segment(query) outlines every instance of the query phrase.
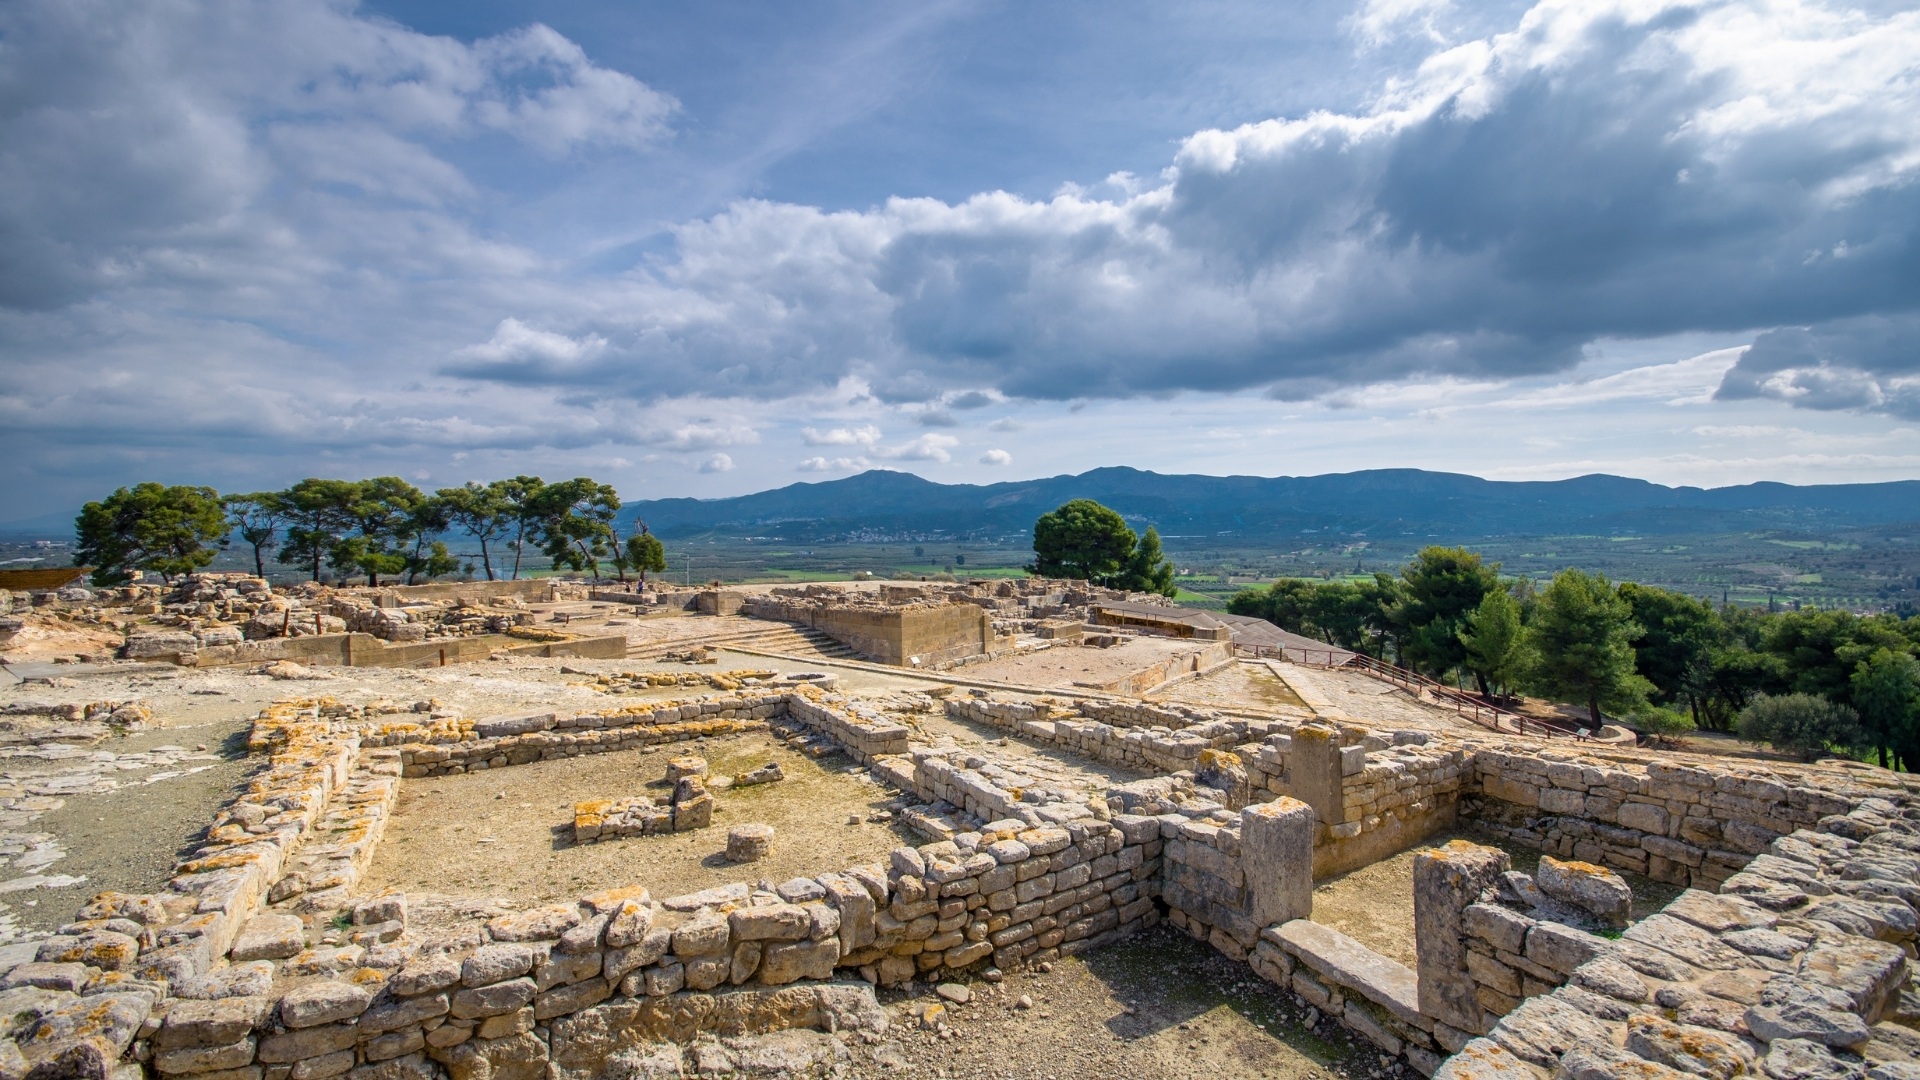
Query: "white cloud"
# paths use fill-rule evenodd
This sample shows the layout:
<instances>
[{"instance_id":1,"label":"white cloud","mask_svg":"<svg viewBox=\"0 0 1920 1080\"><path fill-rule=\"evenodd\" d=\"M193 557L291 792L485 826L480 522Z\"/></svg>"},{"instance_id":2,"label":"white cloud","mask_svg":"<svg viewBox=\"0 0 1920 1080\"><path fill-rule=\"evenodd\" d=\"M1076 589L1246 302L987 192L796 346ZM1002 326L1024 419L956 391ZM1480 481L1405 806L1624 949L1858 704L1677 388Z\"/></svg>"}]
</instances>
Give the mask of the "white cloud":
<instances>
[{"instance_id":1,"label":"white cloud","mask_svg":"<svg viewBox=\"0 0 1920 1080\"><path fill-rule=\"evenodd\" d=\"M741 422L702 420L676 426L663 432L642 436L643 441L679 450L700 450L757 443L760 435L753 427Z\"/></svg>"},{"instance_id":2,"label":"white cloud","mask_svg":"<svg viewBox=\"0 0 1920 1080\"><path fill-rule=\"evenodd\" d=\"M706 474L730 472L736 467L730 455L723 453L716 453L703 461L698 468L700 472Z\"/></svg>"},{"instance_id":3,"label":"white cloud","mask_svg":"<svg viewBox=\"0 0 1920 1080\"><path fill-rule=\"evenodd\" d=\"M992 466L1004 466L1010 464L1012 460L1012 454L1002 449L991 449L981 455L979 459L980 464Z\"/></svg>"},{"instance_id":4,"label":"white cloud","mask_svg":"<svg viewBox=\"0 0 1920 1080\"><path fill-rule=\"evenodd\" d=\"M665 144L677 103L542 25L475 41L430 36L330 0L19 0L0 7L0 424L15 437L0 495L130 473L323 468L404 471L409 455L466 453L477 471L632 459L634 446L697 457L796 431L828 471L890 461L952 462L959 441L934 432L891 446L875 422L941 418L1011 401L1071 425L1066 403L1240 391L1269 394L1251 431L1330 404L1414 409L1429 421L1495 398L1565 416L1600 407L1717 408L1760 423L1759 406L1919 416L1908 237L1920 226L1920 12L1804 0L1542 0L1497 34L1442 27L1464 11L1421 0L1370 0L1355 19L1427 57L1359 87L1359 104L1192 132L1164 168L1034 199L995 190L956 200L893 197L838 211L750 198L641 245L629 220L576 245L553 226L544 173ZM1593 341L1758 332L1750 349L1574 379ZM556 160L512 177L534 190L505 191L484 165L531 151ZM1024 463L1091 465L1086 441L1050 458L1009 442ZM646 251L609 271L609 251ZM1422 47L1429 30L1459 43Z\"/></svg>"},{"instance_id":5,"label":"white cloud","mask_svg":"<svg viewBox=\"0 0 1920 1080\"><path fill-rule=\"evenodd\" d=\"M1379 47L1411 31L1435 42L1444 42L1445 38L1435 27L1436 18L1451 7L1451 0L1365 0L1364 4L1342 25L1366 47Z\"/></svg>"},{"instance_id":6,"label":"white cloud","mask_svg":"<svg viewBox=\"0 0 1920 1080\"><path fill-rule=\"evenodd\" d=\"M536 329L514 318L506 318L499 323L488 342L459 350L456 355L486 364L543 364L550 370L563 370L568 366L592 360L604 352L607 344L605 337L589 334L577 339L563 334Z\"/></svg>"},{"instance_id":7,"label":"white cloud","mask_svg":"<svg viewBox=\"0 0 1920 1080\"><path fill-rule=\"evenodd\" d=\"M579 46L546 26L538 24L476 43L475 54L494 76L487 94L475 103L474 114L480 124L514 135L554 155L580 145L608 144L635 146L652 141L665 131L667 117L677 108L676 101L628 75L593 65Z\"/></svg>"},{"instance_id":8,"label":"white cloud","mask_svg":"<svg viewBox=\"0 0 1920 1080\"><path fill-rule=\"evenodd\" d=\"M865 457L838 457L830 459L822 456L817 456L801 460L797 466L798 471L809 472L847 471L869 468L870 462Z\"/></svg>"},{"instance_id":9,"label":"white cloud","mask_svg":"<svg viewBox=\"0 0 1920 1080\"><path fill-rule=\"evenodd\" d=\"M959 440L951 436L929 433L899 445L877 448L876 453L880 458L892 460L911 460L945 462L951 461L950 449L958 444Z\"/></svg>"},{"instance_id":10,"label":"white cloud","mask_svg":"<svg viewBox=\"0 0 1920 1080\"><path fill-rule=\"evenodd\" d=\"M871 447L876 446L883 436L881 430L871 424L858 427L848 427L834 428L823 431L810 427L802 429L802 437L804 444L812 446L848 446Z\"/></svg>"}]
</instances>

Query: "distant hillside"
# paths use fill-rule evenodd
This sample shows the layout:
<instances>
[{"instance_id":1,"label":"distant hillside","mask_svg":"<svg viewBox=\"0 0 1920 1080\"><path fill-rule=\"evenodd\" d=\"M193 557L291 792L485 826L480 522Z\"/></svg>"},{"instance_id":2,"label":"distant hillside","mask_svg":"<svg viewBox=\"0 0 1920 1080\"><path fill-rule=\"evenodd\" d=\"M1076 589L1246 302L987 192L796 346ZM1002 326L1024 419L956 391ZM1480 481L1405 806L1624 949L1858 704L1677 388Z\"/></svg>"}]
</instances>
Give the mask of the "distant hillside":
<instances>
[{"instance_id":1,"label":"distant hillside","mask_svg":"<svg viewBox=\"0 0 1920 1080\"><path fill-rule=\"evenodd\" d=\"M1763 483L1712 489L1667 486L1609 475L1589 475L1560 481L1508 482L1412 469L1378 470L1304 477L1169 475L1113 466L1075 475L989 485L940 484L906 473L874 470L831 482L803 483L730 499L663 499L628 504L622 522L640 518L667 539L707 533L817 540L911 534L988 537L1029 531L1036 516L1072 498L1091 498L1117 509L1139 528L1152 523L1166 536L1287 536L1328 531L1369 536L1640 535L1735 532L1762 529L1812 530L1920 522L1920 481L1809 486Z\"/></svg>"}]
</instances>

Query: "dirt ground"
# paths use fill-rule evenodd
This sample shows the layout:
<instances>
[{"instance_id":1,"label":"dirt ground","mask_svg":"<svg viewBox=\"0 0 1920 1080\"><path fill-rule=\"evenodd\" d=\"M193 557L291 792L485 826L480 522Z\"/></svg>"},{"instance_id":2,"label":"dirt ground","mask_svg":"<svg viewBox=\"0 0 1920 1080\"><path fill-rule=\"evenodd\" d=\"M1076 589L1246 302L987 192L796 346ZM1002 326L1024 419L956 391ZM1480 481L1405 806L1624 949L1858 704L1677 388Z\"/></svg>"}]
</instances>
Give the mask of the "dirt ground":
<instances>
[{"instance_id":1,"label":"dirt ground","mask_svg":"<svg viewBox=\"0 0 1920 1080\"><path fill-rule=\"evenodd\" d=\"M1540 853L1495 838L1470 826L1436 836L1417 847L1316 885L1311 920L1337 930L1377 952L1413 968L1415 963L1412 867L1416 855L1458 838L1508 851L1514 869L1531 874L1538 866ZM1621 874L1635 895L1630 918L1637 920L1660 910L1683 891L1682 887L1659 882L1636 874Z\"/></svg>"},{"instance_id":2,"label":"dirt ground","mask_svg":"<svg viewBox=\"0 0 1920 1080\"><path fill-rule=\"evenodd\" d=\"M4 650L0 652L0 662L23 663L49 661L59 658L82 656L104 659L111 658L124 642L124 634L110 627L76 621L51 613L28 612L22 615L25 625L7 641Z\"/></svg>"},{"instance_id":3,"label":"dirt ground","mask_svg":"<svg viewBox=\"0 0 1920 1080\"><path fill-rule=\"evenodd\" d=\"M854 1045L852 1073L861 1077L1016 1078L1020 1080L1074 1080L1121 1077L1178 1080L1322 1080L1329 1077L1414 1076L1402 1067L1383 1068L1376 1052L1333 1023L1308 1012L1305 1003L1185 935L1162 927L1121 943L1051 964L1051 970L1010 973L1001 984L972 981L973 1001L946 1009L948 1036L922 1026L919 1017L934 999L922 983L917 994L882 993L894 1023L878 1043ZM1017 1007L1023 996L1031 1007Z\"/></svg>"},{"instance_id":4,"label":"dirt ground","mask_svg":"<svg viewBox=\"0 0 1920 1080\"><path fill-rule=\"evenodd\" d=\"M1298 694L1263 663L1239 662L1211 673L1182 681L1160 693L1152 695L1152 700L1174 702L1216 708L1291 712L1307 715L1310 711Z\"/></svg>"},{"instance_id":5,"label":"dirt ground","mask_svg":"<svg viewBox=\"0 0 1920 1080\"><path fill-rule=\"evenodd\" d=\"M1285 680L1310 705L1317 709L1324 705L1340 710L1357 723L1386 730L1411 729L1459 735L1469 731L1484 735L1487 731L1449 709L1420 702L1392 685L1356 671L1330 670L1299 664L1277 664Z\"/></svg>"},{"instance_id":6,"label":"dirt ground","mask_svg":"<svg viewBox=\"0 0 1920 1080\"><path fill-rule=\"evenodd\" d=\"M1108 648L1074 645L1060 645L967 665L955 670L954 674L970 679L1061 689L1083 688L1111 683L1162 662L1175 655L1192 652L1199 646L1193 641L1141 636L1121 638L1121 643Z\"/></svg>"},{"instance_id":7,"label":"dirt ground","mask_svg":"<svg viewBox=\"0 0 1920 1080\"><path fill-rule=\"evenodd\" d=\"M642 884L663 898L742 880L781 880L884 859L892 847L922 842L900 826L865 821L892 797L842 754L815 760L780 745L770 735L758 734L542 762L457 776L407 779L395 812L361 887L368 894L391 888L412 892L537 902L568 898L622 885ZM713 775L735 775L770 761L778 762L788 779L770 784L717 791L714 825L701 831L575 844L572 838L573 806L579 800L669 793L661 781L669 758L690 753L706 757ZM777 830L771 857L756 863L736 866L722 857L729 825L768 823ZM846 824L850 814L862 818L859 825Z\"/></svg>"}]
</instances>

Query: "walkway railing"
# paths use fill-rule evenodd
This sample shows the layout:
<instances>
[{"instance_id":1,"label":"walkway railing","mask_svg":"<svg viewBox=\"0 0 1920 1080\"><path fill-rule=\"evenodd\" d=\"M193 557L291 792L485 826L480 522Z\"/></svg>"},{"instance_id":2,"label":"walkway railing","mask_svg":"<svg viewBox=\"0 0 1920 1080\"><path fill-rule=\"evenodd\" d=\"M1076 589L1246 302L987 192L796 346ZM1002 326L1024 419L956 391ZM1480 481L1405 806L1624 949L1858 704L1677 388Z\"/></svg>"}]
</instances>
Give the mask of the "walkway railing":
<instances>
[{"instance_id":1,"label":"walkway railing","mask_svg":"<svg viewBox=\"0 0 1920 1080\"><path fill-rule=\"evenodd\" d=\"M1489 704L1475 696L1412 671L1351 650L1251 645L1237 645L1236 650L1258 657L1272 657L1299 664L1327 668L1353 668L1404 690L1417 697L1425 696L1439 704L1453 707L1457 713L1492 731L1554 737L1586 738L1584 732L1573 725L1527 717Z\"/></svg>"}]
</instances>

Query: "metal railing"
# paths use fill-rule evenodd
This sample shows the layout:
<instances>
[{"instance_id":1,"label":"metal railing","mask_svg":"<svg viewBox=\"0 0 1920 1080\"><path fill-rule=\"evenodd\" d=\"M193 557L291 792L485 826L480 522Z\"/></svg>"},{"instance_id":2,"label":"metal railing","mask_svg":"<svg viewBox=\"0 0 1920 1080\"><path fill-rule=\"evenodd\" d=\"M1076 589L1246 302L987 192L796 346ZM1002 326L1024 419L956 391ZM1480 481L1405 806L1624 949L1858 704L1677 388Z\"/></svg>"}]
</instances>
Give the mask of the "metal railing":
<instances>
[{"instance_id":1,"label":"metal railing","mask_svg":"<svg viewBox=\"0 0 1920 1080\"><path fill-rule=\"evenodd\" d=\"M1492 705L1471 694L1411 671L1358 652L1330 647L1324 650L1295 647L1240 645L1235 649L1259 657L1273 657L1293 663L1330 669L1350 667L1402 689L1417 697L1426 696L1436 703L1453 707L1457 713L1484 727L1497 732L1582 739L1587 737L1582 730L1572 725L1528 717Z\"/></svg>"}]
</instances>

